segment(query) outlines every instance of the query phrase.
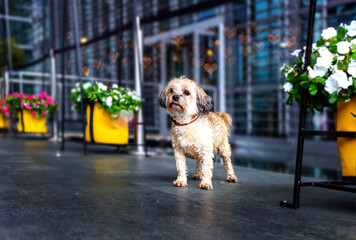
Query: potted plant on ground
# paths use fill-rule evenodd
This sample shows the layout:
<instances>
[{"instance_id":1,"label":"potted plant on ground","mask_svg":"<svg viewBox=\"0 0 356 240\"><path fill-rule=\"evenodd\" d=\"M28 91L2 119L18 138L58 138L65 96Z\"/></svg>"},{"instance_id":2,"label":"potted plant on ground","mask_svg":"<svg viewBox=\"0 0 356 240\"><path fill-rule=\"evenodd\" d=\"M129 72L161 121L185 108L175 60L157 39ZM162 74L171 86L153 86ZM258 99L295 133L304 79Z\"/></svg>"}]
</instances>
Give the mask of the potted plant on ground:
<instances>
[{"instance_id":1,"label":"potted plant on ground","mask_svg":"<svg viewBox=\"0 0 356 240\"><path fill-rule=\"evenodd\" d=\"M6 100L6 97L2 98L0 98L0 129L7 129L8 127L8 117L10 116L10 112L9 105Z\"/></svg>"},{"instance_id":2,"label":"potted plant on ground","mask_svg":"<svg viewBox=\"0 0 356 240\"><path fill-rule=\"evenodd\" d=\"M26 95L23 93L19 93L15 92L11 94L7 94L6 100L9 105L10 111L12 113L16 113L18 121L17 128L18 132L29 133L47 133L46 120L47 115L57 110L57 105L51 96L48 95L44 92L37 95Z\"/></svg>"},{"instance_id":3,"label":"potted plant on ground","mask_svg":"<svg viewBox=\"0 0 356 240\"><path fill-rule=\"evenodd\" d=\"M87 142L111 144L127 144L129 136L128 126L128 122L132 117L134 111L138 111L141 106L140 98L135 93L135 92L128 89L120 88L117 84L113 84L111 89L102 83L98 82L93 85L90 83L85 83L82 85L83 91L83 99L84 109L86 109L87 122L85 132L85 138ZM71 97L74 103L72 109L75 109L79 113L81 113L81 101L80 86L78 82L75 87L71 91Z\"/></svg>"},{"instance_id":4,"label":"potted plant on ground","mask_svg":"<svg viewBox=\"0 0 356 240\"><path fill-rule=\"evenodd\" d=\"M305 70L303 69L304 57L300 58L302 50L296 50L291 54L297 57L297 61L291 66L282 66L282 72L287 80L283 87L289 95L286 104L292 104L293 99L301 104L302 94L304 91L308 91L307 105L312 111L316 110L321 111L326 107L330 107L336 111L335 116L335 125L337 131L356 131L356 29L356 21L352 21L350 25L342 24L336 29L331 27L322 31L321 39L314 43L311 55L310 64ZM356 138L342 138L337 138L339 152L341 160L343 177L356 177L356 153L355 149L356 143Z\"/></svg>"}]
</instances>

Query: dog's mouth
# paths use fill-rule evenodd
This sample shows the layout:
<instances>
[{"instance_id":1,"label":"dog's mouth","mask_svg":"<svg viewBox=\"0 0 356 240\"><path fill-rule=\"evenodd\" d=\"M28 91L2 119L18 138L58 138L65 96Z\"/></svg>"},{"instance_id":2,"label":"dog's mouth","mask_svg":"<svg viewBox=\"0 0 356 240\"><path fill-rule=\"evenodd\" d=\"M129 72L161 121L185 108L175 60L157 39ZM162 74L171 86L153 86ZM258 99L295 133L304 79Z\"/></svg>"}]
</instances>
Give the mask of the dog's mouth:
<instances>
[{"instance_id":1,"label":"dog's mouth","mask_svg":"<svg viewBox=\"0 0 356 240\"><path fill-rule=\"evenodd\" d=\"M172 108L172 106L175 107L177 107L183 110L183 107L179 104L175 102L171 102L169 105L170 108Z\"/></svg>"}]
</instances>

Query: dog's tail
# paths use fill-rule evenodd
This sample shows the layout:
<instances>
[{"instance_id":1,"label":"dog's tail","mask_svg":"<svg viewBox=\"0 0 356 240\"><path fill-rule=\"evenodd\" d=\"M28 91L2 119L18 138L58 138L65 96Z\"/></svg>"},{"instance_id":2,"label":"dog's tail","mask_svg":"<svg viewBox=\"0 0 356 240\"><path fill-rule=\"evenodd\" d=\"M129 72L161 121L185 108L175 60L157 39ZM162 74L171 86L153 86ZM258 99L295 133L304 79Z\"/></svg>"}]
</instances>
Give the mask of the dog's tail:
<instances>
[{"instance_id":1,"label":"dog's tail","mask_svg":"<svg viewBox=\"0 0 356 240\"><path fill-rule=\"evenodd\" d=\"M220 113L219 114L220 118L223 120L229 131L230 131L230 130L232 126L232 120L229 114L228 114L224 112Z\"/></svg>"}]
</instances>

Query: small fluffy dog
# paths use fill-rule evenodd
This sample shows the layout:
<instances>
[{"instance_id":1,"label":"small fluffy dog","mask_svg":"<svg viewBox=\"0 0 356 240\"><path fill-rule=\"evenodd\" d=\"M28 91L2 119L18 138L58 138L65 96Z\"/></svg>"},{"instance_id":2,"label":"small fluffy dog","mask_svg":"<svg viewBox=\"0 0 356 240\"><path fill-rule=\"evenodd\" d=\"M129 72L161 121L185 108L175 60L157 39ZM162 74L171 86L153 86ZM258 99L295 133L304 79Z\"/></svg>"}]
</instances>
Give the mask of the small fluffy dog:
<instances>
[{"instance_id":1,"label":"small fluffy dog","mask_svg":"<svg viewBox=\"0 0 356 240\"><path fill-rule=\"evenodd\" d=\"M195 173L191 178L201 180L199 187L202 189L212 189L212 176L214 152L219 152L223 160L225 168L227 172L227 182L238 182L231 163L231 148L228 141L231 125L231 117L226 113L217 113L213 112L213 102L211 97L209 96L193 81L181 76L181 77L172 79L159 95L158 100L161 107L166 108L168 113L172 118L171 135L178 174L177 180L173 181L173 185L179 187L183 187L187 186L187 176L186 157L187 155L197 160L197 167Z\"/></svg>"}]
</instances>

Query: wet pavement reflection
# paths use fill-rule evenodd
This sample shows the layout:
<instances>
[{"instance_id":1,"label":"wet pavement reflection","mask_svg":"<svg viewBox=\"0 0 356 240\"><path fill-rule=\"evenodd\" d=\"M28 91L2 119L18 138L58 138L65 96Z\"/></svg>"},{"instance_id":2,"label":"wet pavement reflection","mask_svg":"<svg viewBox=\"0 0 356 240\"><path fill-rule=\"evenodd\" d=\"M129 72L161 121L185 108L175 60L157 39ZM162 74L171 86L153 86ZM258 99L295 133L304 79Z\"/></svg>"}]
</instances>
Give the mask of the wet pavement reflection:
<instances>
[{"instance_id":1,"label":"wet pavement reflection","mask_svg":"<svg viewBox=\"0 0 356 240\"><path fill-rule=\"evenodd\" d=\"M115 153L113 148L100 146L90 146L89 156L82 156L82 145L77 143L66 143L68 149L57 154L59 144L46 141L5 138L0 138L0 239L202 239L332 239L354 239L356 235L356 196L352 194L321 189L302 189L301 209L297 211L278 207L279 200L291 199L293 175L258 170L241 167L235 167L240 183L234 184L225 182L225 171L221 165L215 164L213 183L214 189L210 191L198 189L199 181L189 179L187 188L172 187L172 181L176 178L175 160L171 157L142 157ZM189 176L193 174L196 162L188 158Z\"/></svg>"}]
</instances>

